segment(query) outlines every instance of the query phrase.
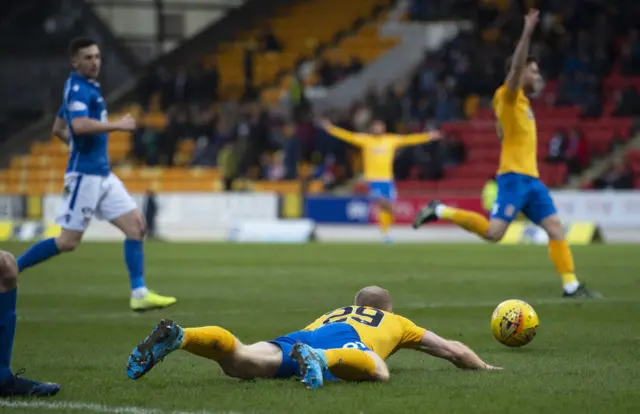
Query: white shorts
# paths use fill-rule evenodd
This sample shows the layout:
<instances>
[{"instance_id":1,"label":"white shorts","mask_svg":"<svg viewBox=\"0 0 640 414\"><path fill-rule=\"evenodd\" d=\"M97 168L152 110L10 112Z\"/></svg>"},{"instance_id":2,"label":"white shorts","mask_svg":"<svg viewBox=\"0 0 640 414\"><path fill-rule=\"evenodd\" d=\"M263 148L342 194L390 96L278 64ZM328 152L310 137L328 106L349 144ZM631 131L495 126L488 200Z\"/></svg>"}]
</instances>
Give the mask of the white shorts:
<instances>
[{"instance_id":1,"label":"white shorts","mask_svg":"<svg viewBox=\"0 0 640 414\"><path fill-rule=\"evenodd\" d=\"M93 216L101 220L112 221L138 208L136 203L127 191L120 179L112 173L107 177L74 173L65 174L63 194L56 222L64 229L85 232Z\"/></svg>"}]
</instances>

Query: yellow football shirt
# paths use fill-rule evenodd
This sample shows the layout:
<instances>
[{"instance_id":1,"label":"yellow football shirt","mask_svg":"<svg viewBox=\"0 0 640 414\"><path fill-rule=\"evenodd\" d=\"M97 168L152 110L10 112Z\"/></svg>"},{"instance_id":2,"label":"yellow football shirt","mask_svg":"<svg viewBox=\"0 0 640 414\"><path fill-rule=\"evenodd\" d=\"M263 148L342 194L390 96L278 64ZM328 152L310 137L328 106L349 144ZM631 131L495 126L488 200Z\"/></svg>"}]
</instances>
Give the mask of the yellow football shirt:
<instances>
[{"instance_id":1,"label":"yellow football shirt","mask_svg":"<svg viewBox=\"0 0 640 414\"><path fill-rule=\"evenodd\" d=\"M351 305L340 308L321 316L303 330L313 330L330 323L341 322L347 323L355 329L359 335L361 342L383 359L387 358L398 350L404 348L416 348L419 344L427 329L419 327L408 319L396 314L369 307Z\"/></svg>"},{"instance_id":2,"label":"yellow football shirt","mask_svg":"<svg viewBox=\"0 0 640 414\"><path fill-rule=\"evenodd\" d=\"M512 91L504 84L495 93L493 99L493 106L497 119L497 131L498 137L501 141L501 150L498 174L511 173L517 173L534 177L539 177L537 161L537 133L535 119L529 101L521 88L517 92Z\"/></svg>"},{"instance_id":3,"label":"yellow football shirt","mask_svg":"<svg viewBox=\"0 0 640 414\"><path fill-rule=\"evenodd\" d=\"M428 142L430 137L428 133L422 133L403 135L390 134L374 135L360 133L356 133L334 126L327 128L329 134L361 148L363 156L363 170L364 179L369 182L384 181L393 181L393 163L396 150L400 147L415 145Z\"/></svg>"}]
</instances>

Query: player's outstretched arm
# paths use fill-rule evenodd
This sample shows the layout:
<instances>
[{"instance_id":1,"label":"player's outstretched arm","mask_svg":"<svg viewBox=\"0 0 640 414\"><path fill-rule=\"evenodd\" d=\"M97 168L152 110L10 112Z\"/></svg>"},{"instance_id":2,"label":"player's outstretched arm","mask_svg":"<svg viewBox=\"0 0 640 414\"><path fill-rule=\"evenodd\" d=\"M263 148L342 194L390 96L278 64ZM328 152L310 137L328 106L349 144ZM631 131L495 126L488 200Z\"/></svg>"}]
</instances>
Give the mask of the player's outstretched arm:
<instances>
[{"instance_id":1,"label":"player's outstretched arm","mask_svg":"<svg viewBox=\"0 0 640 414\"><path fill-rule=\"evenodd\" d=\"M447 360L459 368L466 369L496 370L501 369L490 365L484 362L478 355L465 345L459 342L444 339L430 331L426 331L423 336L419 344L418 349L433 356Z\"/></svg>"},{"instance_id":2,"label":"player's outstretched arm","mask_svg":"<svg viewBox=\"0 0 640 414\"><path fill-rule=\"evenodd\" d=\"M524 27L520 38L512 58L510 67L506 82L507 86L511 92L516 92L521 86L520 84L523 72L526 67L531 37L539 20L539 11L535 9L531 9L525 17Z\"/></svg>"},{"instance_id":3,"label":"player's outstretched arm","mask_svg":"<svg viewBox=\"0 0 640 414\"><path fill-rule=\"evenodd\" d=\"M329 134L337 138L350 143L354 145L359 146L363 144L364 138L362 134L355 133L336 126L327 120L323 120L321 123L321 127Z\"/></svg>"},{"instance_id":4,"label":"player's outstretched arm","mask_svg":"<svg viewBox=\"0 0 640 414\"><path fill-rule=\"evenodd\" d=\"M105 122L93 119L85 116L72 118L71 125L74 134L79 135L91 135L107 133L115 131L133 131L136 127L136 121L131 115L127 114L119 120L111 122Z\"/></svg>"},{"instance_id":5,"label":"player's outstretched arm","mask_svg":"<svg viewBox=\"0 0 640 414\"><path fill-rule=\"evenodd\" d=\"M397 146L407 146L416 145L438 140L442 138L442 134L438 131L433 131L429 132L419 133L415 133L404 135L396 135L396 142Z\"/></svg>"}]
</instances>

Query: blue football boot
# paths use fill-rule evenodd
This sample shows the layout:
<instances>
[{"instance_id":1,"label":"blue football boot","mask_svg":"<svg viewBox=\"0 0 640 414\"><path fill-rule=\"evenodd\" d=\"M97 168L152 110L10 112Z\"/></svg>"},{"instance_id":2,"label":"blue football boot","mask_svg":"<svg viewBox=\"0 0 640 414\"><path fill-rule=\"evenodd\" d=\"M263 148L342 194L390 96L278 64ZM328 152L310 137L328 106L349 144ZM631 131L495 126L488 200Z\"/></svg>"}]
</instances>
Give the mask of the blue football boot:
<instances>
[{"instance_id":1,"label":"blue football boot","mask_svg":"<svg viewBox=\"0 0 640 414\"><path fill-rule=\"evenodd\" d=\"M303 378L302 381L308 389L317 389L322 387L324 382L323 372L328 370L328 364L323 351L315 349L303 343L295 343L291 352L291 357L299 364Z\"/></svg>"},{"instance_id":2,"label":"blue football boot","mask_svg":"<svg viewBox=\"0 0 640 414\"><path fill-rule=\"evenodd\" d=\"M128 377L135 380L141 377L153 368L156 364L164 359L169 354L179 348L183 340L184 332L182 328L171 320L162 320L153 330L132 352L129 357L127 367L127 373Z\"/></svg>"},{"instance_id":3,"label":"blue football boot","mask_svg":"<svg viewBox=\"0 0 640 414\"><path fill-rule=\"evenodd\" d=\"M0 398L7 397L45 397L52 396L58 393L61 388L59 384L35 381L19 377L25 372L24 368L6 381L0 384Z\"/></svg>"}]
</instances>

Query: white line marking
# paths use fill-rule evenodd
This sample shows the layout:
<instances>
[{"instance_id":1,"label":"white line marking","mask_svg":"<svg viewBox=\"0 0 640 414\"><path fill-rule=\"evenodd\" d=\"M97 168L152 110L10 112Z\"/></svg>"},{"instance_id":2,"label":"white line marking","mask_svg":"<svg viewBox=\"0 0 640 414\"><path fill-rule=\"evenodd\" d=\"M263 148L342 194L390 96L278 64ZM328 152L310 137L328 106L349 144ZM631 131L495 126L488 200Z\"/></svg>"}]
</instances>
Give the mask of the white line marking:
<instances>
[{"instance_id":1,"label":"white line marking","mask_svg":"<svg viewBox=\"0 0 640 414\"><path fill-rule=\"evenodd\" d=\"M154 409L132 406L111 406L99 404L88 403L68 401L53 402L31 401L4 401L0 400L0 407L19 408L35 408L58 411L62 410L69 411L77 411L97 413L116 414L242 414L238 412L224 411L215 412L205 411L170 411L158 409Z\"/></svg>"}]
</instances>

